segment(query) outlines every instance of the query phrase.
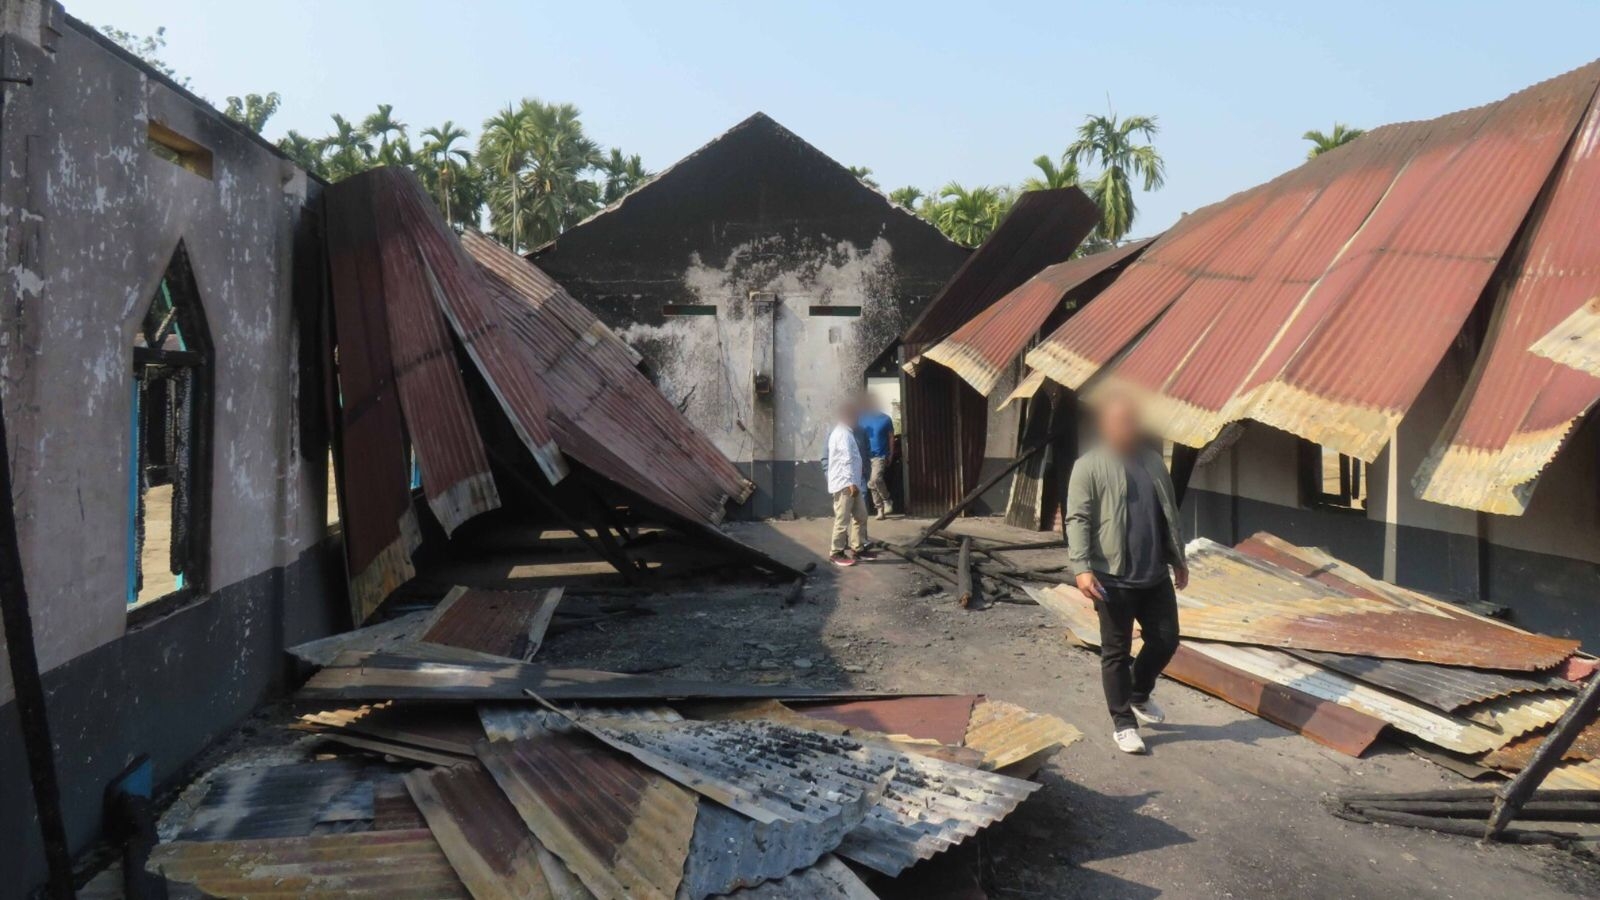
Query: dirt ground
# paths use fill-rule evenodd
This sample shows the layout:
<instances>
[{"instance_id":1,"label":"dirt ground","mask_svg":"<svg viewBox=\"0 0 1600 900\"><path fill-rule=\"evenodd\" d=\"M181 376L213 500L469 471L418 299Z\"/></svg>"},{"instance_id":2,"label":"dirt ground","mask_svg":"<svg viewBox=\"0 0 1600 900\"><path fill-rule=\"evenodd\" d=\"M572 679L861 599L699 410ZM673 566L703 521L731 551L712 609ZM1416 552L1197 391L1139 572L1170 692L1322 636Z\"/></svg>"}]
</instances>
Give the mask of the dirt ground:
<instances>
[{"instance_id":1,"label":"dirt ground","mask_svg":"<svg viewBox=\"0 0 1600 900\"><path fill-rule=\"evenodd\" d=\"M1325 809L1324 796L1346 790L1425 790L1466 784L1465 780L1392 745L1379 745L1364 760L1351 759L1182 685L1165 680L1158 691L1170 723L1144 731L1151 755L1131 758L1114 750L1093 653L1066 644L1063 628L1040 607L1002 603L981 611L963 611L939 583L893 556L841 571L825 562L826 520L732 524L730 532L794 565L817 564L800 605L784 606L782 587L729 586L643 597L656 614L549 637L540 661L623 671L657 671L681 677L889 690L982 693L1061 716L1086 735L1040 773L1046 787L985 837L981 845L993 897L1215 898L1292 896L1310 898L1420 897L1473 898L1600 896L1600 866L1591 854L1518 847L1481 847L1471 840L1397 828L1355 824L1336 818ZM989 520L966 520L955 530L1011 540L1039 539ZM904 541L923 523L895 519L872 523L878 537ZM567 603L615 602L618 593L590 594L575 586Z\"/></svg>"}]
</instances>

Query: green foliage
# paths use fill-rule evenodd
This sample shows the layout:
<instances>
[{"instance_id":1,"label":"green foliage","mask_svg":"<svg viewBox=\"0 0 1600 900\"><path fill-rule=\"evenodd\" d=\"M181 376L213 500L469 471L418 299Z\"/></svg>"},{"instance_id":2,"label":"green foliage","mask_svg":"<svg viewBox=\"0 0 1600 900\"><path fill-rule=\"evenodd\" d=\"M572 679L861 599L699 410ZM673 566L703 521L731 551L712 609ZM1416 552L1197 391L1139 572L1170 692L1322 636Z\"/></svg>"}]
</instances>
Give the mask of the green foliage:
<instances>
[{"instance_id":1,"label":"green foliage","mask_svg":"<svg viewBox=\"0 0 1600 900\"><path fill-rule=\"evenodd\" d=\"M227 97L223 112L225 116L244 125L259 134L270 119L279 109L281 98L277 92L271 92L265 95L251 93L241 97L233 96Z\"/></svg>"},{"instance_id":2,"label":"green foliage","mask_svg":"<svg viewBox=\"0 0 1600 900\"><path fill-rule=\"evenodd\" d=\"M1313 159L1322 154L1349 143L1365 134L1365 130L1336 122L1330 132L1326 133L1319 130L1308 130L1302 135L1303 139L1311 142L1313 146L1308 150L1307 159Z\"/></svg>"},{"instance_id":3,"label":"green foliage","mask_svg":"<svg viewBox=\"0 0 1600 900\"><path fill-rule=\"evenodd\" d=\"M864 166L849 166L847 170L853 175L864 183L876 190L881 188L879 183L871 177L872 173L872 169Z\"/></svg>"},{"instance_id":4,"label":"green foliage","mask_svg":"<svg viewBox=\"0 0 1600 900\"><path fill-rule=\"evenodd\" d=\"M157 28L152 35L140 35L107 25L100 28L101 32L125 50L131 53L159 72L186 89L190 87L190 79L179 75L175 69L164 61L161 56L167 44L164 26Z\"/></svg>"},{"instance_id":5,"label":"green foliage","mask_svg":"<svg viewBox=\"0 0 1600 900\"><path fill-rule=\"evenodd\" d=\"M922 190L913 186L905 186L894 190L889 195L892 202L908 209L916 209L919 201L926 195Z\"/></svg>"}]
</instances>

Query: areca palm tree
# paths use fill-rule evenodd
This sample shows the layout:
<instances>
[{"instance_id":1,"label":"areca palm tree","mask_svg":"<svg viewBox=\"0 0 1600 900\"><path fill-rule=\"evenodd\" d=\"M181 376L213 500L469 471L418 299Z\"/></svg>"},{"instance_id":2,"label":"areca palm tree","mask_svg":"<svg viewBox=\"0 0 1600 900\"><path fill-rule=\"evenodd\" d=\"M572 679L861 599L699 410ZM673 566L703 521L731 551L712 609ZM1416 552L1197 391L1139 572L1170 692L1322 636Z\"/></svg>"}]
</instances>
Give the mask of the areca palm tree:
<instances>
[{"instance_id":1,"label":"areca palm tree","mask_svg":"<svg viewBox=\"0 0 1600 900\"><path fill-rule=\"evenodd\" d=\"M448 120L440 126L426 128L420 133L424 139L423 156L429 162L436 188L436 197L448 223L454 224L452 204L453 193L463 171L471 165L472 154L463 147L456 146L457 142L465 140L469 135L466 131Z\"/></svg>"},{"instance_id":2,"label":"areca palm tree","mask_svg":"<svg viewBox=\"0 0 1600 900\"><path fill-rule=\"evenodd\" d=\"M372 144L365 133L340 115L334 114L332 118L336 131L319 141L319 150L324 159L328 178L339 180L366 170L372 166Z\"/></svg>"},{"instance_id":3,"label":"areca palm tree","mask_svg":"<svg viewBox=\"0 0 1600 900\"><path fill-rule=\"evenodd\" d=\"M378 140L377 157L386 164L401 164L398 151L393 149L396 142L406 137L407 126L393 116L393 104L378 104L376 111L366 116L362 123L361 129L369 138ZM396 137L391 141L391 134Z\"/></svg>"},{"instance_id":4,"label":"areca palm tree","mask_svg":"<svg viewBox=\"0 0 1600 900\"><path fill-rule=\"evenodd\" d=\"M1088 193L1101 209L1102 217L1097 233L1112 243L1119 241L1130 231L1137 212L1134 197L1133 180L1140 179L1144 191L1158 190L1164 183L1164 162L1153 146L1136 141L1140 137L1149 142L1158 133L1159 127L1155 116L1131 116L1120 120L1114 113L1103 116L1091 114L1079 128L1077 138L1067 149L1062 157L1080 165L1086 162L1098 165L1102 172L1088 183Z\"/></svg>"},{"instance_id":5,"label":"areca palm tree","mask_svg":"<svg viewBox=\"0 0 1600 900\"><path fill-rule=\"evenodd\" d=\"M280 150L306 171L326 177L326 172L319 141L307 137L291 129L276 143Z\"/></svg>"},{"instance_id":6,"label":"areca palm tree","mask_svg":"<svg viewBox=\"0 0 1600 900\"><path fill-rule=\"evenodd\" d=\"M618 148L612 148L601 166L605 176L602 202L609 205L649 179L653 175L644 169L641 156L637 154L626 155Z\"/></svg>"},{"instance_id":7,"label":"areca palm tree","mask_svg":"<svg viewBox=\"0 0 1600 900\"><path fill-rule=\"evenodd\" d=\"M992 232L1009 207L1005 194L1010 192L986 186L980 186L969 189L955 182L949 182L939 193L940 202L932 211L933 222L951 239L967 246L976 246L982 243Z\"/></svg>"},{"instance_id":8,"label":"areca palm tree","mask_svg":"<svg viewBox=\"0 0 1600 900\"><path fill-rule=\"evenodd\" d=\"M1329 134L1315 129L1306 131L1301 137L1313 144L1307 155L1307 159L1313 159L1322 154L1346 144L1365 134L1365 130L1336 122Z\"/></svg>"},{"instance_id":9,"label":"areca palm tree","mask_svg":"<svg viewBox=\"0 0 1600 900\"><path fill-rule=\"evenodd\" d=\"M576 107L571 104L554 104L526 99L523 106L530 111L532 139L528 147L527 170L523 177L531 199L527 209L530 219L527 233L530 241L542 242L553 238L600 207L601 187L584 176L588 171L602 168L604 162L598 144L584 134Z\"/></svg>"},{"instance_id":10,"label":"areca palm tree","mask_svg":"<svg viewBox=\"0 0 1600 900\"><path fill-rule=\"evenodd\" d=\"M1041 154L1033 160L1033 165L1040 171L1041 175L1027 178L1020 187L1024 191L1047 190L1076 186L1079 182L1079 170L1075 161L1064 154L1059 163L1051 160L1048 155Z\"/></svg>"},{"instance_id":11,"label":"areca palm tree","mask_svg":"<svg viewBox=\"0 0 1600 900\"><path fill-rule=\"evenodd\" d=\"M892 191L889 196L892 202L909 209L916 209L919 201L925 197L924 191L913 186L905 186Z\"/></svg>"},{"instance_id":12,"label":"areca palm tree","mask_svg":"<svg viewBox=\"0 0 1600 900\"><path fill-rule=\"evenodd\" d=\"M526 104L519 109L508 104L506 108L486 121L480 140L479 156L494 179L489 188L492 228L503 236L509 235L509 245L513 251L521 251L523 188L520 175L527 162L533 138L533 121Z\"/></svg>"}]
</instances>

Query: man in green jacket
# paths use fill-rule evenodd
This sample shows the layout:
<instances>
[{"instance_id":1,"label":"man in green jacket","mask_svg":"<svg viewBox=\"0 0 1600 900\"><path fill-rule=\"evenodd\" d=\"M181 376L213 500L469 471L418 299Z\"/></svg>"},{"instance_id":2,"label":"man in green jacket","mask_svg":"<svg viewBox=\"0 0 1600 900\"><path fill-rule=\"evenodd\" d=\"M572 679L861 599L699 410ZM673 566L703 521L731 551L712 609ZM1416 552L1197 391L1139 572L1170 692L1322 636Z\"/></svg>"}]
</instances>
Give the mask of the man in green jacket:
<instances>
[{"instance_id":1,"label":"man in green jacket","mask_svg":"<svg viewBox=\"0 0 1600 900\"><path fill-rule=\"evenodd\" d=\"M1175 590L1185 588L1188 575L1178 532L1175 491L1160 455L1152 450L1140 423L1139 409L1130 397L1118 395L1099 405L1097 420L1100 442L1075 463L1069 481L1066 524L1071 570L1079 590L1092 599L1099 616L1103 688L1114 725L1113 742L1126 753L1143 753L1146 749L1137 729L1139 723L1156 724L1165 721L1163 711L1149 698L1158 677L1176 651L1180 635ZM1135 660L1130 653L1135 622L1140 628L1144 646Z\"/></svg>"}]
</instances>

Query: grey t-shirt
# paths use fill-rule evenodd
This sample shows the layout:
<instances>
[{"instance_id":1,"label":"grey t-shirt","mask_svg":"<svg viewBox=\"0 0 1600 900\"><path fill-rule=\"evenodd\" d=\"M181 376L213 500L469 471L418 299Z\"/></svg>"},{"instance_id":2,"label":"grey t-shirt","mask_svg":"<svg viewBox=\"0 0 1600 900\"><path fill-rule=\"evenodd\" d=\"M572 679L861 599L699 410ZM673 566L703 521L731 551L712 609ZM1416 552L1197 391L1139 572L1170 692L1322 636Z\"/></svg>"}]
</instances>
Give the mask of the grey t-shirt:
<instances>
[{"instance_id":1,"label":"grey t-shirt","mask_svg":"<svg viewBox=\"0 0 1600 900\"><path fill-rule=\"evenodd\" d=\"M1137 458L1124 460L1126 488L1127 529L1125 539L1126 572L1119 577L1097 572L1097 577L1104 583L1119 587L1137 588L1157 585L1168 579L1166 539L1167 524L1149 471Z\"/></svg>"}]
</instances>

